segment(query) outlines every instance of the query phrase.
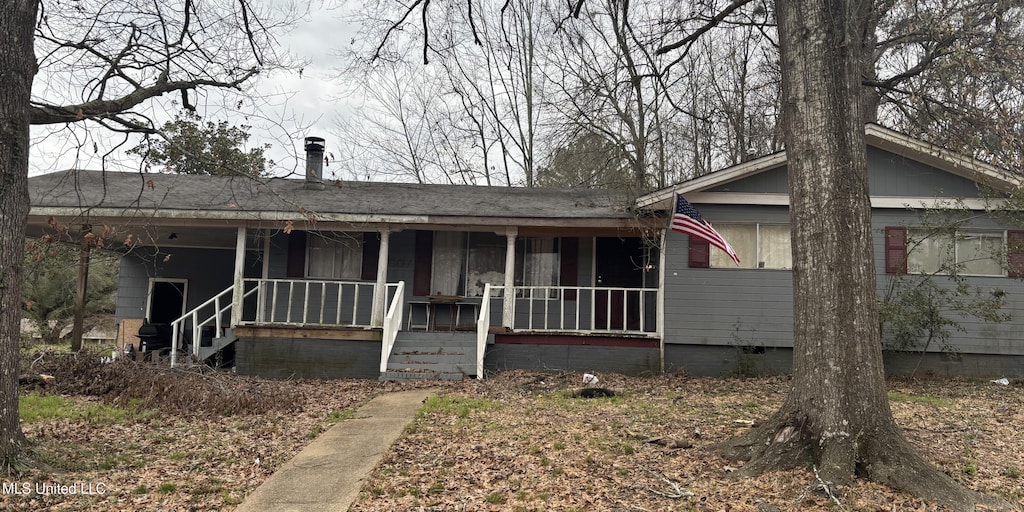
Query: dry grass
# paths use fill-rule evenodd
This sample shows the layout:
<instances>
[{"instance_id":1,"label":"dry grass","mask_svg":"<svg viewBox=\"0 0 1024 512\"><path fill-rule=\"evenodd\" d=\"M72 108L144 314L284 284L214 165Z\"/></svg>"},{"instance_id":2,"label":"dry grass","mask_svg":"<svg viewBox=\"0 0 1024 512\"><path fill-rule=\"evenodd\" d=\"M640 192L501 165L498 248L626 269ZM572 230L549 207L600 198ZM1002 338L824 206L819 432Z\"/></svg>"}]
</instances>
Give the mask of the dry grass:
<instances>
[{"instance_id":1,"label":"dry grass","mask_svg":"<svg viewBox=\"0 0 1024 512\"><path fill-rule=\"evenodd\" d=\"M782 402L789 381L784 378L702 379L671 376L641 379L602 374L600 385L618 391L620 396L590 399L573 398L581 376L510 371L481 382L428 384L440 389L370 477L353 511L460 510L528 511L533 510L625 511L662 510L728 510L737 511L840 510L829 498L814 491L811 471L780 472L749 480L730 479L731 463L719 457L712 447L766 417ZM76 408L102 404L146 410L115 421L81 415L36 420L24 426L33 443L35 469L3 479L9 484L62 483L103 484L103 495L0 494L1 510L230 510L320 432L347 417L353 407L375 395L408 387L362 380L318 381L270 381L216 373L188 374L148 366L96 368L58 360L51 369L58 373L58 389ZM1024 505L1024 451L1021 446L1024 417L1024 382L1008 386L966 381L892 381L891 407L907 434L931 461L966 485ZM857 483L841 496L842 510L940 510L934 506L875 484ZM691 448L671 448L649 441L672 438Z\"/></svg>"},{"instance_id":2,"label":"dry grass","mask_svg":"<svg viewBox=\"0 0 1024 512\"><path fill-rule=\"evenodd\" d=\"M813 490L814 478L812 471L778 472L747 480L729 478L734 464L720 457L712 447L769 415L780 404L789 383L783 378L735 379L699 379L676 377L637 379L603 374L600 384L623 393L618 397L586 400L571 397L579 375L543 375L517 371L504 373L487 382L466 384L433 401L368 481L354 511L409 510L625 510L722 510L745 511L798 510L838 510L828 497ZM985 382L893 382L893 413L925 455L964 485L1024 504L1024 453L1021 446L1024 404L1019 382L1009 388ZM875 484L860 482L848 489L840 501L844 510L936 510L940 508ZM693 448L667 448L650 440L672 438Z\"/></svg>"}]
</instances>

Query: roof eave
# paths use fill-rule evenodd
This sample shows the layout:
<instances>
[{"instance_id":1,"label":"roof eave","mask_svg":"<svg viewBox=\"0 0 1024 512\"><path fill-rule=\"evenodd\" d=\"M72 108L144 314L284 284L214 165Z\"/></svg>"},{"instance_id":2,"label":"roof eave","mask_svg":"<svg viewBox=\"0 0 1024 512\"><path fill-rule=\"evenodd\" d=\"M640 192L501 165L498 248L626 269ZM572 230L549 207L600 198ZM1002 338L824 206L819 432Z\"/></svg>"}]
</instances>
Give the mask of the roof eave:
<instances>
[{"instance_id":1,"label":"roof eave","mask_svg":"<svg viewBox=\"0 0 1024 512\"><path fill-rule=\"evenodd\" d=\"M763 172L780 167L786 164L786 156L784 151L762 157L739 164L650 193L638 198L635 206L639 209L670 209L675 193L684 194L695 191L701 191Z\"/></svg>"}]
</instances>

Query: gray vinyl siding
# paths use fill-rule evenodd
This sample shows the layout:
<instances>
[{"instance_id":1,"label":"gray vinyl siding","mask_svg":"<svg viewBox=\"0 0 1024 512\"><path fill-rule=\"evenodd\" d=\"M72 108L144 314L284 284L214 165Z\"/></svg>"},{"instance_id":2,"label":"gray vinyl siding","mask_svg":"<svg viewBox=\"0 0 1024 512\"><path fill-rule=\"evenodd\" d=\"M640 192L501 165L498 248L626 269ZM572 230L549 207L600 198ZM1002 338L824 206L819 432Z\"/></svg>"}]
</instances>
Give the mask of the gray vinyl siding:
<instances>
[{"instance_id":1,"label":"gray vinyl siding","mask_svg":"<svg viewBox=\"0 0 1024 512\"><path fill-rule=\"evenodd\" d=\"M784 166L772 169L735 181L723 184L708 190L710 192L762 193L784 194L788 192L788 185L787 168Z\"/></svg>"},{"instance_id":2,"label":"gray vinyl siding","mask_svg":"<svg viewBox=\"0 0 1024 512\"><path fill-rule=\"evenodd\" d=\"M150 274L147 262L133 254L121 256L119 264L117 300L115 314L115 321L119 322L124 319L140 319L145 316Z\"/></svg>"},{"instance_id":3,"label":"gray vinyl siding","mask_svg":"<svg viewBox=\"0 0 1024 512\"><path fill-rule=\"evenodd\" d=\"M122 256L120 264L119 282L117 306L115 314L117 321L127 318L144 318L150 278L188 279L186 310L192 309L232 285L234 270L234 250L182 248L166 248L156 252L149 250L138 250Z\"/></svg>"},{"instance_id":4,"label":"gray vinyl siding","mask_svg":"<svg viewBox=\"0 0 1024 512\"><path fill-rule=\"evenodd\" d=\"M782 270L712 269L688 269L688 236L670 232L667 239L665 285L665 344L730 345L748 345L770 347L792 347L792 293L791 272ZM867 153L871 194L880 197L980 197L979 190L973 181L878 148L869 147ZM959 318L963 332L954 331L949 341L959 352L981 354L1024 354L1024 336L1020 335L1024 314L1024 285L1021 280L1002 277L970 277L967 281L986 290L1000 289L1007 293L1004 311L1013 317L1010 322L990 323L972 318ZM763 206L698 205L703 215L714 223L788 223L788 208ZM873 212L872 227L878 291L883 294L891 278L885 274L884 231L886 226L914 226L922 224L915 212L899 209L878 209ZM756 193L787 193L787 170L784 166L710 189L719 192ZM971 228L1002 230L1007 228L982 215L972 220ZM944 347L934 346L928 350L938 352Z\"/></svg>"},{"instance_id":5,"label":"gray vinyl siding","mask_svg":"<svg viewBox=\"0 0 1024 512\"><path fill-rule=\"evenodd\" d=\"M884 150L869 146L867 150L869 186L872 195L894 197L953 197L974 198L980 195L977 185L973 181ZM707 190L713 192L762 193L784 194L788 193L787 166L781 166L732 182L723 184Z\"/></svg>"},{"instance_id":6,"label":"gray vinyl siding","mask_svg":"<svg viewBox=\"0 0 1024 512\"><path fill-rule=\"evenodd\" d=\"M973 181L932 167L896 154L873 147L868 147L867 154L871 195L882 196L930 197L961 197L966 198L979 197L978 187Z\"/></svg>"},{"instance_id":7,"label":"gray vinyl siding","mask_svg":"<svg viewBox=\"0 0 1024 512\"><path fill-rule=\"evenodd\" d=\"M689 240L686 235L671 231L667 233L665 264L665 344L784 346L792 345L792 295L791 272L787 270L755 269L691 269L688 265L688 250ZM789 223L788 207L771 207L698 205L703 215L715 223L748 223L754 220L764 223Z\"/></svg>"},{"instance_id":8,"label":"gray vinyl siding","mask_svg":"<svg viewBox=\"0 0 1024 512\"><path fill-rule=\"evenodd\" d=\"M732 346L792 347L792 291L791 272L786 270L726 269L688 269L688 236L670 231L667 238L665 284L665 343ZM967 281L986 290L1000 289L1006 292L1006 304L1002 311L1011 315L1011 322L990 323L971 318L960 319L964 332L953 331L949 343L964 354L989 354L1024 355L1024 336L1021 328L1024 321L1024 284L1021 280L1004 277L969 277ZM884 231L886 226L913 226L919 223L916 213L904 210L880 209L873 212L872 227L878 291L883 294L890 278L885 272ZM742 206L697 205L704 216L716 222L767 222L786 221L787 208ZM981 216L972 221L971 227L981 229L1006 229L989 218ZM932 346L929 351L941 352L942 346Z\"/></svg>"},{"instance_id":9,"label":"gray vinyl siding","mask_svg":"<svg viewBox=\"0 0 1024 512\"><path fill-rule=\"evenodd\" d=\"M1011 319L1007 322L997 323L986 322L972 317L956 319L963 328L963 332L953 331L949 342L961 352L983 354L1024 355L1024 281L1016 278L972 276L967 279L968 283L985 291L1002 290L1006 292L1004 307L1001 311L1010 315ZM901 226L912 227L920 224L915 213L901 210L875 210L872 221L876 266L878 273L877 283L880 296L884 293L891 277L884 272L884 230L886 226ZM969 223L969 228L984 230L1000 230L1011 229L982 214L980 214ZM932 346L929 350L935 352L942 352L942 347ZM943 279L940 275L934 279Z\"/></svg>"}]
</instances>

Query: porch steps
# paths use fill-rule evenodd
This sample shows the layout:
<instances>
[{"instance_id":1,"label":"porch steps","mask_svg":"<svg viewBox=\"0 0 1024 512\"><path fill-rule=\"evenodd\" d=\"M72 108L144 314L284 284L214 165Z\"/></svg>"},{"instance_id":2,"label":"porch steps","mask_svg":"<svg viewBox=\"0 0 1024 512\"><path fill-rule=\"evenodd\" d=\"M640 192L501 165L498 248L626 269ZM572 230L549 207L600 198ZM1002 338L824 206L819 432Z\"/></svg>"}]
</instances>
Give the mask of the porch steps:
<instances>
[{"instance_id":1,"label":"porch steps","mask_svg":"<svg viewBox=\"0 0 1024 512\"><path fill-rule=\"evenodd\" d=\"M198 358L200 361L204 361L215 354L220 350L238 340L237 336L234 336L231 329L225 329L225 335L221 337L213 338L211 346L200 346Z\"/></svg>"},{"instance_id":2,"label":"porch steps","mask_svg":"<svg viewBox=\"0 0 1024 512\"><path fill-rule=\"evenodd\" d=\"M397 337L388 362L387 371L382 373L380 380L402 381L415 380L462 380L466 375L476 375L476 334L471 332L400 332Z\"/></svg>"}]
</instances>

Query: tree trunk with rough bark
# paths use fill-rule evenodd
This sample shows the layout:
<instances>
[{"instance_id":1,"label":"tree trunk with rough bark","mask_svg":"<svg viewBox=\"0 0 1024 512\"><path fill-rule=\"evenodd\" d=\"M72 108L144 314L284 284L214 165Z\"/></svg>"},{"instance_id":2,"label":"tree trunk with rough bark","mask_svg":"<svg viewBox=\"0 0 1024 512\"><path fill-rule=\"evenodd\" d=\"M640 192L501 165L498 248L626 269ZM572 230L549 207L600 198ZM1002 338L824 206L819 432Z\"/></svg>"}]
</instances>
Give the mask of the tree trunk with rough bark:
<instances>
[{"instance_id":1,"label":"tree trunk with rough bark","mask_svg":"<svg viewBox=\"0 0 1024 512\"><path fill-rule=\"evenodd\" d=\"M13 0L5 3L4 11L0 18L0 466L8 468L16 464L26 443L19 421L17 387L18 383L21 303L25 230L29 208L27 180L28 171L30 94L33 80L37 69L33 42L38 0Z\"/></svg>"},{"instance_id":2,"label":"tree trunk with rough bark","mask_svg":"<svg viewBox=\"0 0 1024 512\"><path fill-rule=\"evenodd\" d=\"M959 510L973 510L975 503L993 501L964 488L920 457L894 422L888 401L879 333L861 92L864 29L870 10L870 0L776 0L782 63L782 99L788 167L793 256L794 336L793 387L782 407L768 420L725 446L726 454L748 461L741 473L752 474L775 469L812 466L831 492L859 476L953 506Z\"/></svg>"}]
</instances>

